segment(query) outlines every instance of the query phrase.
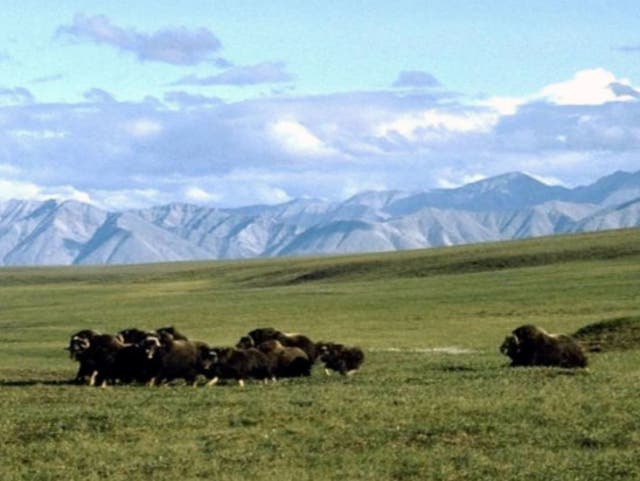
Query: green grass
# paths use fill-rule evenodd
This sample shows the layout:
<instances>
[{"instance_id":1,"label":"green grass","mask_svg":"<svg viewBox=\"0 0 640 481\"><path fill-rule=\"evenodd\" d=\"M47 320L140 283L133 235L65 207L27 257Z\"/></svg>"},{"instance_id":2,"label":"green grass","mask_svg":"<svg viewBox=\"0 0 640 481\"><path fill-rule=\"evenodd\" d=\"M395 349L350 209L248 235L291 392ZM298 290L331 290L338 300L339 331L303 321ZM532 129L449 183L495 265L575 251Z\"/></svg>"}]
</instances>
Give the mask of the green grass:
<instances>
[{"instance_id":1,"label":"green grass","mask_svg":"<svg viewBox=\"0 0 640 481\"><path fill-rule=\"evenodd\" d=\"M510 368L497 350L505 335L518 325L532 322L552 332L572 333L585 325L640 316L640 230L623 231L431 250L343 257L76 268L7 268L0 270L0 480L129 480L133 479L310 480L640 480L640 352L634 342L591 356L587 371L540 368ZM132 326L152 328L170 324L213 345L229 345L250 329L264 325L305 333L314 338L360 345L366 351L365 365L353 378L326 377L318 367L309 379L290 380L267 386L251 383L243 390L234 385L195 389L181 385L158 388L119 386L100 389L66 384L77 368L63 349L71 332L87 327L109 332ZM458 347L462 354L448 354L442 347Z\"/></svg>"}]
</instances>

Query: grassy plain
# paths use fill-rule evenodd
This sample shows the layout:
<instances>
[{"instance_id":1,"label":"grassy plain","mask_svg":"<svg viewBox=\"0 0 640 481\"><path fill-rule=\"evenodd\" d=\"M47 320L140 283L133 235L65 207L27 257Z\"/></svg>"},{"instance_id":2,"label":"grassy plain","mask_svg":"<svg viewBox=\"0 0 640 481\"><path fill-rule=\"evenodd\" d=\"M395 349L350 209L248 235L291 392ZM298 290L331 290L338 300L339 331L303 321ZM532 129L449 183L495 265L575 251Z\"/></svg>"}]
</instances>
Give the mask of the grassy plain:
<instances>
[{"instance_id":1,"label":"grassy plain","mask_svg":"<svg viewBox=\"0 0 640 481\"><path fill-rule=\"evenodd\" d=\"M638 480L640 471L640 350L631 348L590 355L590 369L576 372L545 368L509 368L497 349L505 335L520 323L535 323L550 331L570 333L590 323L640 314L640 229L611 232L452 248L347 257L188 263L137 266L64 268L2 268L0 274L0 480L295 480ZM85 327L111 333L130 326L153 328L169 324L212 345L229 345L253 327L269 326L306 333L315 340L333 340L363 346L367 358L362 370L352 378L326 377L318 367L309 379L281 381L273 385L219 386L212 388L119 386L102 389L67 384L77 368L63 350L70 334Z\"/></svg>"}]
</instances>

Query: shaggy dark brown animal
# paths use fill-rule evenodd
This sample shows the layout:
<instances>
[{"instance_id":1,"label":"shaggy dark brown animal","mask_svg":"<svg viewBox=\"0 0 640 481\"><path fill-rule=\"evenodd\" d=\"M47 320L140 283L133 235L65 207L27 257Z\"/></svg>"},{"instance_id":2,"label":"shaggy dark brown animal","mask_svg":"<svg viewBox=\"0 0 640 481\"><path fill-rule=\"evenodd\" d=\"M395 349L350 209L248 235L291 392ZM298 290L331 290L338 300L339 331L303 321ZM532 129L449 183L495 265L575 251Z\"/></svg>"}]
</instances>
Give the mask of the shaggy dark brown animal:
<instances>
[{"instance_id":1,"label":"shaggy dark brown animal","mask_svg":"<svg viewBox=\"0 0 640 481\"><path fill-rule=\"evenodd\" d=\"M71 358L79 363L79 368L75 377L74 381L82 384L88 382L95 370L95 363L91 356L87 354L92 338L101 335L97 331L86 329L88 330L82 330L74 334L70 337L69 345L64 350L68 350Z\"/></svg>"},{"instance_id":2,"label":"shaggy dark brown animal","mask_svg":"<svg viewBox=\"0 0 640 481\"><path fill-rule=\"evenodd\" d=\"M251 331L245 336L242 337L235 347L247 349L246 348L256 347L266 341L274 339L283 333L271 327L266 328L258 328Z\"/></svg>"},{"instance_id":3,"label":"shaggy dark brown animal","mask_svg":"<svg viewBox=\"0 0 640 481\"><path fill-rule=\"evenodd\" d=\"M174 339L170 334L165 333L160 336L159 342L155 345L148 345L148 357L155 362L158 367L157 374L150 384L159 384L177 379L183 379L190 383L195 385L198 375L206 375L212 364L212 360L209 354L211 348L204 342Z\"/></svg>"},{"instance_id":4,"label":"shaggy dark brown animal","mask_svg":"<svg viewBox=\"0 0 640 481\"><path fill-rule=\"evenodd\" d=\"M325 367L325 371L328 375L330 370L336 371L343 375L350 375L359 369L364 360L364 352L358 347L350 347L339 344L328 342L322 342L317 344L320 361L324 363Z\"/></svg>"},{"instance_id":5,"label":"shaggy dark brown animal","mask_svg":"<svg viewBox=\"0 0 640 481\"><path fill-rule=\"evenodd\" d=\"M293 347L283 346L278 340L270 340L264 342L258 346L258 349L264 353L269 361L271 372L275 377L290 377L309 376L313 364L303 350L297 347Z\"/></svg>"},{"instance_id":6,"label":"shaggy dark brown animal","mask_svg":"<svg viewBox=\"0 0 640 481\"><path fill-rule=\"evenodd\" d=\"M587 360L583 350L578 343L569 336L557 334L550 334L542 329L532 325L523 325L512 331L511 335L507 336L501 346L500 351L511 359L511 366L554 366L566 368L579 368L586 367Z\"/></svg>"},{"instance_id":7,"label":"shaggy dark brown animal","mask_svg":"<svg viewBox=\"0 0 640 481\"><path fill-rule=\"evenodd\" d=\"M147 384L156 377L160 367L158 359L149 356L148 352L149 350L148 343L158 342L156 338L149 336L144 340L137 344L127 344L115 350L111 358L111 363L107 366L108 370L105 376L108 382L113 383L119 382L127 384L134 382Z\"/></svg>"},{"instance_id":8,"label":"shaggy dark brown animal","mask_svg":"<svg viewBox=\"0 0 640 481\"><path fill-rule=\"evenodd\" d=\"M234 379L242 386L244 386L244 380L249 378L261 380L269 380L272 376L269 360L265 354L257 349L253 348L245 349L239 349L230 347L212 348L210 354L212 360L212 364L207 373L207 377L212 378L208 385L213 385L220 379Z\"/></svg>"},{"instance_id":9,"label":"shaggy dark brown animal","mask_svg":"<svg viewBox=\"0 0 640 481\"><path fill-rule=\"evenodd\" d=\"M315 343L307 336L300 334L279 333L281 334L274 338L286 347L295 347L300 349L305 352L308 358L313 365L318 355Z\"/></svg>"},{"instance_id":10,"label":"shaggy dark brown animal","mask_svg":"<svg viewBox=\"0 0 640 481\"><path fill-rule=\"evenodd\" d=\"M184 335L176 330L174 326L167 326L165 327L159 328L154 332L156 332L158 336L162 336L163 334L167 334L171 336L174 340L190 340Z\"/></svg>"},{"instance_id":11,"label":"shaggy dark brown animal","mask_svg":"<svg viewBox=\"0 0 640 481\"><path fill-rule=\"evenodd\" d=\"M317 355L316 344L311 339L304 335L300 334L292 334L283 332L270 327L268 328L259 328L249 332L247 335L242 337L235 347L244 348L257 347L267 341L276 340L286 347L296 347L301 349L306 353L307 357L312 363L316 361Z\"/></svg>"},{"instance_id":12,"label":"shaggy dark brown animal","mask_svg":"<svg viewBox=\"0 0 640 481\"><path fill-rule=\"evenodd\" d=\"M118 338L125 344L138 344L142 343L145 339L151 336L158 336L158 334L154 332L141 330L136 328L128 328L130 329L125 329L119 332L116 336Z\"/></svg>"},{"instance_id":13,"label":"shaggy dark brown animal","mask_svg":"<svg viewBox=\"0 0 640 481\"><path fill-rule=\"evenodd\" d=\"M113 379L113 366L116 352L125 346L116 336L105 334L99 334L90 338L86 347L82 352L82 357L93 370L89 381L89 385L105 385L107 381Z\"/></svg>"}]
</instances>

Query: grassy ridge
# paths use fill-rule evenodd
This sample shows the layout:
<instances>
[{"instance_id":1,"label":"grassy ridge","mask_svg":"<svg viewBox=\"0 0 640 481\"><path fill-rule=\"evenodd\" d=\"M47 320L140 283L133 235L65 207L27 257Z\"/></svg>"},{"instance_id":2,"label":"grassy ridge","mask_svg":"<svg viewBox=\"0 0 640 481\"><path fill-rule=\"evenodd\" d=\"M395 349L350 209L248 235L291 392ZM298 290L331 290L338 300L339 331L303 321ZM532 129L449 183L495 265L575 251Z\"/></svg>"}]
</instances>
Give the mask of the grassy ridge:
<instances>
[{"instance_id":1,"label":"grassy ridge","mask_svg":"<svg viewBox=\"0 0 640 481\"><path fill-rule=\"evenodd\" d=\"M575 373L552 369L507 369L496 347L514 326L530 321L551 331L572 332L589 323L640 315L640 230L613 232L433 250L330 258L290 259L85 268L13 268L0 270L0 435L3 452L0 479L123 479L326 479L559 480L638 479L640 353L637 348L592 355L589 371ZM230 344L252 327L272 325L287 330L304 332L316 339L333 339L362 346L368 355L363 370L352 379L326 378L319 369L309 378L266 386L251 384L244 390L228 385L205 390L177 386L155 389L121 386L100 390L62 384L77 368L61 350L71 332L88 326L108 332L135 325L150 328L173 323L192 337L216 344ZM469 351L458 356L431 349L453 346Z\"/></svg>"}]
</instances>

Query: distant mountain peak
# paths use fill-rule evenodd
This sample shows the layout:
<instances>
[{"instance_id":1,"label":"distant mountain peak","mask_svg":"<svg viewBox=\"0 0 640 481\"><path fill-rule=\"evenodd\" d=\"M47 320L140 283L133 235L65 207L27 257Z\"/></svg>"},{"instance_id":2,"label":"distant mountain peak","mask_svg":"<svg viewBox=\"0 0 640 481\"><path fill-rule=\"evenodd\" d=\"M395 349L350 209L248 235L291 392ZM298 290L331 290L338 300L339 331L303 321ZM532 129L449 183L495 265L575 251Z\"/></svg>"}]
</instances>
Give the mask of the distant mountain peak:
<instances>
[{"instance_id":1,"label":"distant mountain peak","mask_svg":"<svg viewBox=\"0 0 640 481\"><path fill-rule=\"evenodd\" d=\"M112 213L75 200L22 201L14 200L0 202L0 265L49 265L163 262L182 260L242 258L265 256L336 254L419 248L511 239L554 234L640 226L640 172L632 173L618 171L587 186L572 189L548 185L526 173L510 172L453 189L440 189L415 193L396 191L364 191L342 202L303 198L276 205L261 205L223 209L178 202L144 209Z\"/></svg>"},{"instance_id":2,"label":"distant mountain peak","mask_svg":"<svg viewBox=\"0 0 640 481\"><path fill-rule=\"evenodd\" d=\"M529 186L542 187L550 187L550 186L527 174L520 172L511 172L480 180L461 187L458 189L474 190L484 192L496 190L503 190L515 187Z\"/></svg>"}]
</instances>

